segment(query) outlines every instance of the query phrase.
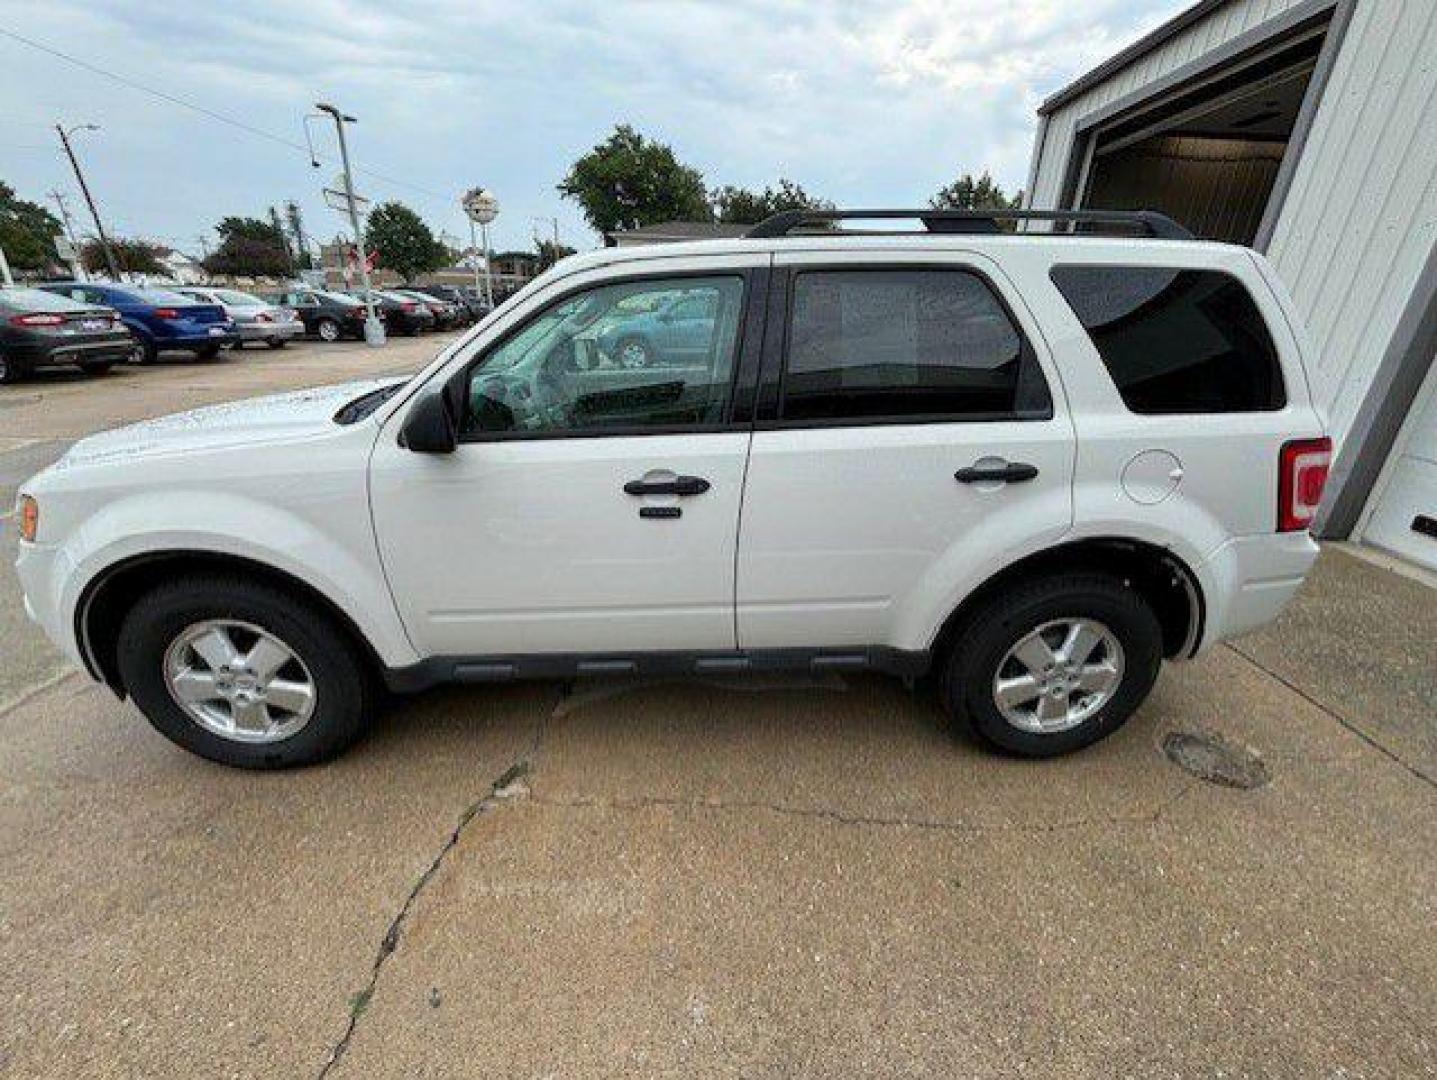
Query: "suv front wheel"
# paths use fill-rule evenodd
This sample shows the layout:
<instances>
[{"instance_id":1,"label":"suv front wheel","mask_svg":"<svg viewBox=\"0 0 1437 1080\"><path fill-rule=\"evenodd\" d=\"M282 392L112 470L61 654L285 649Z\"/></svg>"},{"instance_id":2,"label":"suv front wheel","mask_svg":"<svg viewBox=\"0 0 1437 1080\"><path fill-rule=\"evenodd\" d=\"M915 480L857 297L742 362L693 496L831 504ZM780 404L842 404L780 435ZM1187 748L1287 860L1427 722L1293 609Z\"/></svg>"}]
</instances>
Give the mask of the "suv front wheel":
<instances>
[{"instance_id":1,"label":"suv front wheel","mask_svg":"<svg viewBox=\"0 0 1437 1080\"><path fill-rule=\"evenodd\" d=\"M275 768L316 763L338 754L362 734L371 710L371 682L363 661L344 632L328 614L296 596L241 578L192 576L159 587L139 599L121 625L117 659L121 677L133 701L161 734L188 750L223 764L248 768Z\"/></svg>"},{"instance_id":2,"label":"suv front wheel","mask_svg":"<svg viewBox=\"0 0 1437 1080\"><path fill-rule=\"evenodd\" d=\"M948 658L942 681L943 702L956 721L990 744L1019 756L1048 757L1085 747L1113 733L1143 703L1155 682L1162 658L1162 634L1158 620L1145 600L1119 579L1105 574L1078 573L1045 577L996 596L968 619Z\"/></svg>"}]
</instances>

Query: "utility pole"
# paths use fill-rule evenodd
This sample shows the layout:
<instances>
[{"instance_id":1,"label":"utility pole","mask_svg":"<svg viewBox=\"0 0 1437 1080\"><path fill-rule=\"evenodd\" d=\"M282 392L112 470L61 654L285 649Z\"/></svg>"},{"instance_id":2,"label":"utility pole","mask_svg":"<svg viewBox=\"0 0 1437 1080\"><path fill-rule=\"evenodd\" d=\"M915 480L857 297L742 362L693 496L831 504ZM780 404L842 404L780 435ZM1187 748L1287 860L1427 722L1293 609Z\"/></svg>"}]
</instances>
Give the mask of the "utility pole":
<instances>
[{"instance_id":1,"label":"utility pole","mask_svg":"<svg viewBox=\"0 0 1437 1080\"><path fill-rule=\"evenodd\" d=\"M350 220L353 228L366 309L365 334L366 343L372 346L382 346L385 340L384 329L377 315L371 286L362 230L356 205L351 169L345 132L345 124L356 122L356 118L343 113L334 105L316 102L316 108L332 117L336 126L342 162L344 188Z\"/></svg>"},{"instance_id":2,"label":"utility pole","mask_svg":"<svg viewBox=\"0 0 1437 1080\"><path fill-rule=\"evenodd\" d=\"M105 232L94 200L70 143L69 134L75 131L99 131L98 125L84 124L73 127L69 133L59 123L55 127L74 172L95 224L98 238L110 276L117 283L122 281L117 261Z\"/></svg>"},{"instance_id":3,"label":"utility pole","mask_svg":"<svg viewBox=\"0 0 1437 1080\"><path fill-rule=\"evenodd\" d=\"M48 193L59 209L65 235L74 253L74 257L72 261L72 271L76 276L77 280L83 281L87 280L80 255L80 246L74 229L73 222L65 196L56 188Z\"/></svg>"}]
</instances>

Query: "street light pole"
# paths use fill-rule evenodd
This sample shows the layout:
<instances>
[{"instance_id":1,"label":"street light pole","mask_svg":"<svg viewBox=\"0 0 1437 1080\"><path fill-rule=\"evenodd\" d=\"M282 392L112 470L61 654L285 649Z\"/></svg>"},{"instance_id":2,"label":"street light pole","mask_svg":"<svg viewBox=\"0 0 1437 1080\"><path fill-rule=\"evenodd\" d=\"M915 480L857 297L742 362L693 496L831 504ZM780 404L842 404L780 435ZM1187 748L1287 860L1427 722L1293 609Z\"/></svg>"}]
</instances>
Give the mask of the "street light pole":
<instances>
[{"instance_id":1,"label":"street light pole","mask_svg":"<svg viewBox=\"0 0 1437 1080\"><path fill-rule=\"evenodd\" d=\"M343 181L350 219L354 233L366 309L365 332L366 343L372 346L382 346L385 341L384 328L377 315L369 274L363 236L356 204L350 163L345 132L345 123L356 122L356 118L344 114L335 106L322 102L316 104L316 108L332 117L336 126L341 156Z\"/></svg>"},{"instance_id":2,"label":"street light pole","mask_svg":"<svg viewBox=\"0 0 1437 1080\"><path fill-rule=\"evenodd\" d=\"M117 261L108 239L104 231L96 205L69 141L69 134L75 131L99 131L98 126L93 124L78 125L69 133L58 123L56 129L94 221L98 238L110 276L117 283L122 281Z\"/></svg>"}]
</instances>

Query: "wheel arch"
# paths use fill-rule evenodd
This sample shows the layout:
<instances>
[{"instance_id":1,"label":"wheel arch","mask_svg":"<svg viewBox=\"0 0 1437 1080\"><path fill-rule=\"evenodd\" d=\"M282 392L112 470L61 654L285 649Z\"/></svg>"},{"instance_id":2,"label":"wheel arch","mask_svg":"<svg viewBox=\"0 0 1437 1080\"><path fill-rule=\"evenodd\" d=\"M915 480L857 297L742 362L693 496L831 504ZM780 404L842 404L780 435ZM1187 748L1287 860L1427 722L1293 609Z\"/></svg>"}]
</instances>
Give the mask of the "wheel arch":
<instances>
[{"instance_id":1,"label":"wheel arch","mask_svg":"<svg viewBox=\"0 0 1437 1080\"><path fill-rule=\"evenodd\" d=\"M127 692L118 670L116 647L120 625L137 598L156 585L182 576L218 573L242 577L298 594L332 617L376 673L384 671L384 661L363 631L342 607L315 586L292 573L254 559L238 555L202 550L170 550L133 555L108 567L85 586L74 609L74 632L79 652L90 675L124 698Z\"/></svg>"},{"instance_id":2,"label":"wheel arch","mask_svg":"<svg viewBox=\"0 0 1437 1080\"><path fill-rule=\"evenodd\" d=\"M994 596L1015 583L1042 575L1076 571L1101 571L1123 579L1140 593L1156 614L1163 631L1163 655L1170 659L1191 657L1201 641L1207 608L1199 578L1183 559L1167 549L1145 541L1119 537L1101 537L1071 541L1033 553L1000 570L966 595L943 623L933 641L930 656L942 657L971 618Z\"/></svg>"}]
</instances>

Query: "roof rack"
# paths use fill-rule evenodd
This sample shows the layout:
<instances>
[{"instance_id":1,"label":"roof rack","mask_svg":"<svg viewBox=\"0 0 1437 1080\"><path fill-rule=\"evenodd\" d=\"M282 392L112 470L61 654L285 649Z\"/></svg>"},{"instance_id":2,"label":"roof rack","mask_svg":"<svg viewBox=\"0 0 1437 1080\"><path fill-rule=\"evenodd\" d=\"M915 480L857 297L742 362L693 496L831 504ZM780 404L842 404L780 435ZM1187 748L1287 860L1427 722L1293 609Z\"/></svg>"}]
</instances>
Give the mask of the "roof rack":
<instances>
[{"instance_id":1,"label":"roof rack","mask_svg":"<svg viewBox=\"0 0 1437 1080\"><path fill-rule=\"evenodd\" d=\"M1108 225L1143 231L1151 239L1188 240L1195 239L1190 231L1165 214L1149 210L953 210L928 208L922 209L831 210L827 209L793 210L780 212L753 226L745 235L750 238L770 238L787 236L801 226L855 219L918 219L928 232L938 234L989 234L1001 232L998 221L1043 221L1090 225Z\"/></svg>"}]
</instances>

